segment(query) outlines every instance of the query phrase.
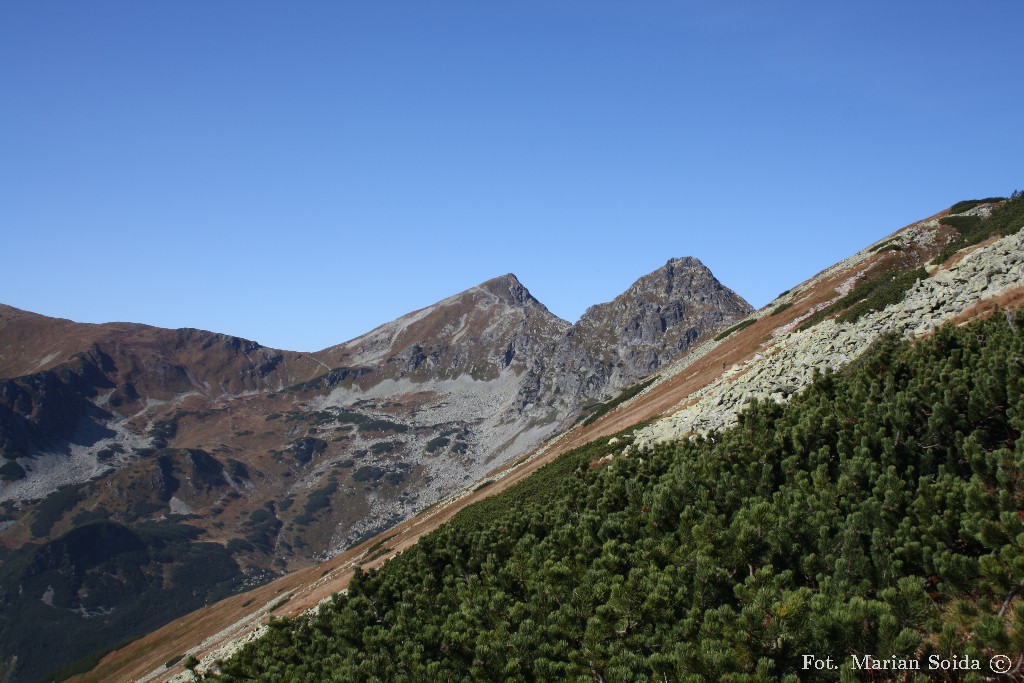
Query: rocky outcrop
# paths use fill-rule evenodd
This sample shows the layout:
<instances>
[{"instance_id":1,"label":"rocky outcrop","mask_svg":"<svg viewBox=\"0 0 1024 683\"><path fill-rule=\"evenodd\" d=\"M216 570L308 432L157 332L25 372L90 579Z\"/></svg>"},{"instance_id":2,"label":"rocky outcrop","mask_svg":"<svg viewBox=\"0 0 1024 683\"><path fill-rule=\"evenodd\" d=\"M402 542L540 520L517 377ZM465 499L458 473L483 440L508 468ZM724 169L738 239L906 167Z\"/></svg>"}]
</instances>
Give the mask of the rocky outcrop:
<instances>
[{"instance_id":1,"label":"rocky outcrop","mask_svg":"<svg viewBox=\"0 0 1024 683\"><path fill-rule=\"evenodd\" d=\"M315 354L320 361L332 367L359 368L365 370L351 386L365 391L385 381L407 380L420 385L436 380L454 380L466 375L477 381L494 380L507 370L520 375L538 357L547 353L564 335L570 325L548 311L511 273L488 281L423 309L410 313L350 341Z\"/></svg>"},{"instance_id":2,"label":"rocky outcrop","mask_svg":"<svg viewBox=\"0 0 1024 683\"><path fill-rule=\"evenodd\" d=\"M604 398L648 375L681 356L713 331L719 331L751 313L753 308L734 292L721 284L698 259L687 257L669 260L666 265L641 278L622 294L610 302L590 307L568 333L549 364L555 373L555 385L560 393L575 401Z\"/></svg>"}]
</instances>

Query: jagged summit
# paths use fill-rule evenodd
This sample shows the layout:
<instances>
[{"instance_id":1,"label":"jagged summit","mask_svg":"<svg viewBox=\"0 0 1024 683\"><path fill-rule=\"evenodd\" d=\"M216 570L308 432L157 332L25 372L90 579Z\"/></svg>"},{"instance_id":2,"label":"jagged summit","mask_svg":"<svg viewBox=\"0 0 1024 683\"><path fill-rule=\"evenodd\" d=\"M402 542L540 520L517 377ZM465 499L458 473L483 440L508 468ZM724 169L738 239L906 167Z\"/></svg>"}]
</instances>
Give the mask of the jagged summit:
<instances>
[{"instance_id":1,"label":"jagged summit","mask_svg":"<svg viewBox=\"0 0 1024 683\"><path fill-rule=\"evenodd\" d=\"M620 388L652 372L678 356L710 332L749 314L753 309L744 299L718 281L707 267L696 258L687 256L668 260L665 265L640 278L624 292L610 302L591 306L568 333L568 342L563 353L568 368L582 364L595 368L595 375L587 378L587 385L605 391Z\"/></svg>"},{"instance_id":2,"label":"jagged summit","mask_svg":"<svg viewBox=\"0 0 1024 683\"><path fill-rule=\"evenodd\" d=\"M611 302L589 307L589 312L639 296L646 301L662 305L669 304L673 299L673 293L678 298L698 297L702 301L714 301L727 305L734 303L747 312L753 310L735 292L721 284L707 267L699 259L689 256L669 259L665 265L640 278Z\"/></svg>"},{"instance_id":3,"label":"jagged summit","mask_svg":"<svg viewBox=\"0 0 1024 683\"><path fill-rule=\"evenodd\" d=\"M549 312L545 306L532 296L512 273L491 279L378 327L362 336L318 353L317 357L330 367L375 365L384 360L427 354L433 375L417 374L421 380L457 376L472 366L476 375L493 375L509 364L497 357L503 355L514 356L515 352L506 353L514 340L528 338L535 342L552 340L561 336L570 325ZM374 373L379 379L405 377L402 363L392 363L376 368ZM422 363L415 363L415 369L419 370Z\"/></svg>"},{"instance_id":4,"label":"jagged summit","mask_svg":"<svg viewBox=\"0 0 1024 683\"><path fill-rule=\"evenodd\" d=\"M456 296L460 297L477 289L491 293L507 304L522 306L538 306L547 310L545 306L530 293L514 274L509 273L504 275L490 279Z\"/></svg>"}]
</instances>

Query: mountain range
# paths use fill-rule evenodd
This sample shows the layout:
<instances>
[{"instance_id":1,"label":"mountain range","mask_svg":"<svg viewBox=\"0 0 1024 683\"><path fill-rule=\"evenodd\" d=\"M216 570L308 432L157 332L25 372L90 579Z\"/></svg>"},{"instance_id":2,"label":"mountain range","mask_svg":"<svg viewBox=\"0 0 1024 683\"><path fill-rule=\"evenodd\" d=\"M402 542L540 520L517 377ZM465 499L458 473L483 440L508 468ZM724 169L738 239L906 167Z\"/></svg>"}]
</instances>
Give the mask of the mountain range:
<instances>
[{"instance_id":1,"label":"mountain range","mask_svg":"<svg viewBox=\"0 0 1024 683\"><path fill-rule=\"evenodd\" d=\"M604 406L604 402L751 312L751 306L722 284L695 258L680 258L641 278L613 301L593 306L573 325L550 313L512 274L498 277L372 330L355 339L311 354L276 350L245 339L196 329L169 330L129 323L81 324L0 306L0 561L0 633L7 677L26 681L111 644L153 629L188 610L334 556L462 490Z\"/></svg>"}]
</instances>

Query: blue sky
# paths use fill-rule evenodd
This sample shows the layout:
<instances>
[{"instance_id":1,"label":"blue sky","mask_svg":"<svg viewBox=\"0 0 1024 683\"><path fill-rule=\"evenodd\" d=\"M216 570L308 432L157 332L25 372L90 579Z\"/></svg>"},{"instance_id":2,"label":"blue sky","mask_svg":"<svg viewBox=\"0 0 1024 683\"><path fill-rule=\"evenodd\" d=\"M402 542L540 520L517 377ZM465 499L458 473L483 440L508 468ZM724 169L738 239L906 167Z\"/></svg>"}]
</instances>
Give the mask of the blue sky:
<instances>
[{"instance_id":1,"label":"blue sky","mask_svg":"<svg viewBox=\"0 0 1024 683\"><path fill-rule=\"evenodd\" d=\"M533 2L33 2L10 0L0 8L0 303L85 322L122 320L224 331L280 348L314 350L354 337L381 323L498 275L512 271L552 311L572 322L590 305L608 300L671 257L693 255L755 306L880 237L962 199L1006 193L1024 185L1020 38L1024 2Z\"/></svg>"}]
</instances>

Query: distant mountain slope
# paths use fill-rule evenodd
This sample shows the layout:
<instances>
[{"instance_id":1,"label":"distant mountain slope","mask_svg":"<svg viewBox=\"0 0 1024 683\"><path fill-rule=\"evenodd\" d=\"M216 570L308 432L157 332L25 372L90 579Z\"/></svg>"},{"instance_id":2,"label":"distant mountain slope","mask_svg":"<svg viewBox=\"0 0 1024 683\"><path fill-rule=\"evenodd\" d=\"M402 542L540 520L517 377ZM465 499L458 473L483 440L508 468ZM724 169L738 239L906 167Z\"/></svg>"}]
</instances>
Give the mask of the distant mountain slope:
<instances>
[{"instance_id":1,"label":"distant mountain slope","mask_svg":"<svg viewBox=\"0 0 1024 683\"><path fill-rule=\"evenodd\" d=\"M274 350L244 339L198 330L167 330L131 324L86 325L0 308L0 365L9 376L0 379L0 549L12 569L0 577L0 593L43 581L34 571L39 556L61 547L73 572L45 574L53 619L23 622L24 602L0 600L0 628L21 634L16 642L33 642L32 623L48 624L73 642L56 659L26 652L12 670L16 681L96 648L105 638L132 636L197 603L328 558L460 490L574 422L585 405L600 401L751 310L745 302L723 286L695 259L679 259L650 274L610 304L592 308L575 327L553 315L512 275L495 278L387 324L349 342L311 354ZM85 545L64 540L97 536L134 539L105 560L75 556ZM184 577L203 569L196 557L207 557L212 574L195 578L192 598L183 601ZM96 590L110 573L135 572L124 590ZM89 639L72 637L77 628L94 629ZM86 613L106 614L100 630ZM137 595L144 595L149 609L138 611Z\"/></svg>"},{"instance_id":2,"label":"distant mountain slope","mask_svg":"<svg viewBox=\"0 0 1024 683\"><path fill-rule=\"evenodd\" d=\"M56 368L82 354L97 351L106 357L124 401L132 402L149 398L165 400L185 391L214 391L222 393L278 389L312 375L320 366L306 354L266 348L255 342L232 336L188 328L171 330L130 323L86 324L43 316L0 304L0 378L24 377Z\"/></svg>"},{"instance_id":3,"label":"distant mountain slope","mask_svg":"<svg viewBox=\"0 0 1024 683\"><path fill-rule=\"evenodd\" d=\"M8 372L33 367L32 373L0 379L0 456L9 460L32 458L40 452L71 452L77 446L88 447L107 437L114 437L128 418L147 413L152 407L193 394L214 398L275 390L311 374L319 365L302 354L276 351L244 339L196 330L165 330L139 325L79 325L58 320L46 326L47 319L5 307L0 313L0 345ZM29 359L19 363L17 357Z\"/></svg>"}]
</instances>

